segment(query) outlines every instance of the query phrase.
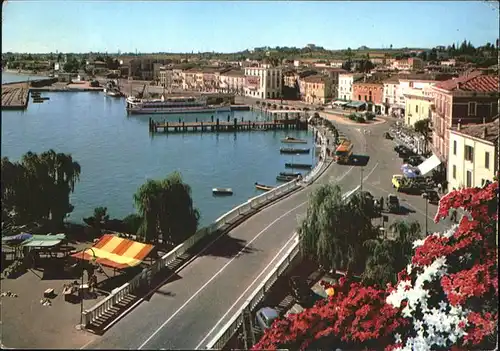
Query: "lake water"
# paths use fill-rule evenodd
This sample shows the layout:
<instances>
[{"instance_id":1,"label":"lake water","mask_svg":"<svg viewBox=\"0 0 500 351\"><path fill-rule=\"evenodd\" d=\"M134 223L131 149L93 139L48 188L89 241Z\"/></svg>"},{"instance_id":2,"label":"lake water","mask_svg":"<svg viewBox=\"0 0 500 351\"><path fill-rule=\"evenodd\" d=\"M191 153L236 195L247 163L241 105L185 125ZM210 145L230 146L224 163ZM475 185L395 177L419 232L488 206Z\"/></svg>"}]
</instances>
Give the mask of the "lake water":
<instances>
[{"instance_id":1,"label":"lake water","mask_svg":"<svg viewBox=\"0 0 500 351\"><path fill-rule=\"evenodd\" d=\"M41 76L37 76L21 74L17 74L10 72L6 72L2 71L2 84L5 83L15 82L31 80L44 79L49 77Z\"/></svg>"},{"instance_id":2,"label":"lake water","mask_svg":"<svg viewBox=\"0 0 500 351\"><path fill-rule=\"evenodd\" d=\"M127 115L124 100L108 97L101 92L55 93L42 93L42 96L49 96L50 100L40 104L30 103L27 111L2 111L2 155L17 161L27 150L39 153L52 148L57 152L71 153L74 159L81 164L82 172L71 201L75 208L70 216L71 220L80 222L82 218L91 215L95 207L106 206L111 217L120 218L134 212L133 194L148 178L159 179L176 170L181 172L183 178L191 187L195 205L201 212L201 225L207 224L232 208L261 193L254 189L254 182L276 185L275 176L284 169L284 162L313 163L313 155L280 155L279 148L284 145L279 140L287 135L308 139L308 145L298 144L313 149L312 133L305 131L256 131L229 133L158 134L151 136L148 130L148 118L177 121L180 116L184 121L196 120L210 120L211 114L173 115ZM231 112L231 118L238 117L247 120L263 119L260 113L249 111ZM212 187L231 187L235 195L228 197L213 197L211 191ZM217 116L226 120L228 112Z\"/></svg>"}]
</instances>

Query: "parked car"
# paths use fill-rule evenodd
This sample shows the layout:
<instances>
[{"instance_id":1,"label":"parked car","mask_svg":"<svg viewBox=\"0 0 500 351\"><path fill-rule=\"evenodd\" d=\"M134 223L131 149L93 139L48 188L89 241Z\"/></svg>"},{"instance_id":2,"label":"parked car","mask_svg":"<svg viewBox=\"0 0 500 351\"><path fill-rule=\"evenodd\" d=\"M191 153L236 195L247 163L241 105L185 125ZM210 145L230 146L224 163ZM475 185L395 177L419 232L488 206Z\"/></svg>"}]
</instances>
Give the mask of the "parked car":
<instances>
[{"instance_id":1,"label":"parked car","mask_svg":"<svg viewBox=\"0 0 500 351\"><path fill-rule=\"evenodd\" d=\"M393 136L388 132L385 132L384 135L385 139L392 140L393 140Z\"/></svg>"},{"instance_id":2,"label":"parked car","mask_svg":"<svg viewBox=\"0 0 500 351\"><path fill-rule=\"evenodd\" d=\"M399 189L402 184L403 175L399 174L396 174L392 176L392 187L396 189Z\"/></svg>"},{"instance_id":3,"label":"parked car","mask_svg":"<svg viewBox=\"0 0 500 351\"><path fill-rule=\"evenodd\" d=\"M269 307L263 307L257 311L255 319L255 323L263 332L269 328L270 328L273 322L278 318L279 318L279 314L277 310L273 308Z\"/></svg>"},{"instance_id":4,"label":"parked car","mask_svg":"<svg viewBox=\"0 0 500 351\"><path fill-rule=\"evenodd\" d=\"M393 194L389 194L387 198L387 205L389 212L394 213L395 213L399 212L400 208L400 205L399 200L397 196Z\"/></svg>"}]
</instances>

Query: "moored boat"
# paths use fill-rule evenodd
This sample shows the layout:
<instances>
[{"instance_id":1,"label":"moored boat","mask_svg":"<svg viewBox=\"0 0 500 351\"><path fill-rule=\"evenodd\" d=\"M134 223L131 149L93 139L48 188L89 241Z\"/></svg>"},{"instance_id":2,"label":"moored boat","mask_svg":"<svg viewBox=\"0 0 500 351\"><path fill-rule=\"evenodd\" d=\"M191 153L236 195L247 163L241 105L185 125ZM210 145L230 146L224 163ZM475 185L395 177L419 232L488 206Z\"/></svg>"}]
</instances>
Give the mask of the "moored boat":
<instances>
[{"instance_id":1,"label":"moored boat","mask_svg":"<svg viewBox=\"0 0 500 351\"><path fill-rule=\"evenodd\" d=\"M281 172L278 174L282 176L293 177L297 177L302 176L302 173L298 172Z\"/></svg>"},{"instance_id":2,"label":"moored boat","mask_svg":"<svg viewBox=\"0 0 500 351\"><path fill-rule=\"evenodd\" d=\"M306 144L307 142L307 141L302 139L296 138L290 136L286 136L284 139L281 139L282 144L283 143L297 143Z\"/></svg>"},{"instance_id":3,"label":"moored boat","mask_svg":"<svg viewBox=\"0 0 500 351\"><path fill-rule=\"evenodd\" d=\"M215 195L233 195L233 191L232 188L213 188L212 190L212 194Z\"/></svg>"},{"instance_id":4,"label":"moored boat","mask_svg":"<svg viewBox=\"0 0 500 351\"><path fill-rule=\"evenodd\" d=\"M310 152L310 149L308 148L282 148L284 147L280 148L280 153L295 154L305 154Z\"/></svg>"},{"instance_id":5,"label":"moored boat","mask_svg":"<svg viewBox=\"0 0 500 351\"><path fill-rule=\"evenodd\" d=\"M308 169L311 169L312 167L312 165L310 164L292 163L285 163L285 167L288 168Z\"/></svg>"},{"instance_id":6,"label":"moored boat","mask_svg":"<svg viewBox=\"0 0 500 351\"><path fill-rule=\"evenodd\" d=\"M299 177L293 176L288 176L278 175L276 178L277 181L284 182L289 182L297 179Z\"/></svg>"},{"instance_id":7,"label":"moored boat","mask_svg":"<svg viewBox=\"0 0 500 351\"><path fill-rule=\"evenodd\" d=\"M255 188L259 190L268 191L273 189L274 187L258 183L259 182L255 182Z\"/></svg>"},{"instance_id":8,"label":"moored boat","mask_svg":"<svg viewBox=\"0 0 500 351\"><path fill-rule=\"evenodd\" d=\"M162 96L161 99L141 99L134 97L128 97L126 100L127 103L126 108L128 112L135 114L155 114L190 113L229 112L231 111L231 107L227 105L208 105L206 97L201 97L197 98L193 97L166 97Z\"/></svg>"}]
</instances>

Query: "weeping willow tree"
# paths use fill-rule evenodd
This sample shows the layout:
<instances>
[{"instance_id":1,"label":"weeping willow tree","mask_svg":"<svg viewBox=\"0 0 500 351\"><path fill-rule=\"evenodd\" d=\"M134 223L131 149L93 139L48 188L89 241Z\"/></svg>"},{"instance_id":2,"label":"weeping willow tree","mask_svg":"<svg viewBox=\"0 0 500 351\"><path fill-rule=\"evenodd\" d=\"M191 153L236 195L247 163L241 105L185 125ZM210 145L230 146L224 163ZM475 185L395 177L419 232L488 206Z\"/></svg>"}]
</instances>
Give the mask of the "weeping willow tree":
<instances>
[{"instance_id":1,"label":"weeping willow tree","mask_svg":"<svg viewBox=\"0 0 500 351\"><path fill-rule=\"evenodd\" d=\"M356 195L347 200L342 199L341 189L337 185L326 184L315 190L310 197L306 217L301 224L298 230L301 241L301 248L304 255L314 260L327 269L340 269L359 273L365 263L365 254L367 250L362 243L376 237L376 231L371 224L371 219L365 213L362 198Z\"/></svg>"},{"instance_id":2,"label":"weeping willow tree","mask_svg":"<svg viewBox=\"0 0 500 351\"><path fill-rule=\"evenodd\" d=\"M52 149L41 154L30 152L23 155L20 162L12 162L4 157L1 164L2 172L2 199L5 211L9 212L9 217L19 224L34 221L49 220L55 228L61 227L67 214L72 212L74 207L70 204L70 195L74 190L81 172L81 167L69 154L57 153Z\"/></svg>"},{"instance_id":3,"label":"weeping willow tree","mask_svg":"<svg viewBox=\"0 0 500 351\"><path fill-rule=\"evenodd\" d=\"M135 204L142 218L142 222L140 227L138 233L145 242L157 243L161 236L163 243L174 245L182 242L195 233L198 227L200 215L198 210L194 208L192 199L190 186L184 183L181 176L178 172L174 172L162 180L149 180L139 188L134 197Z\"/></svg>"}]
</instances>

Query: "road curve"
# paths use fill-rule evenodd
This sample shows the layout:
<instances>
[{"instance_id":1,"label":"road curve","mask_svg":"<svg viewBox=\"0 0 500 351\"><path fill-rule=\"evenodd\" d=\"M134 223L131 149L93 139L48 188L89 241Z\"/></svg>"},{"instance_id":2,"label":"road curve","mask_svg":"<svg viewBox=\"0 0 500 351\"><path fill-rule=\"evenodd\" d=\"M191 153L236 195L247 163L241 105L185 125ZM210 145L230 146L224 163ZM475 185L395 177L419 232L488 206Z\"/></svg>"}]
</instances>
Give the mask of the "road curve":
<instances>
[{"instance_id":1,"label":"road curve","mask_svg":"<svg viewBox=\"0 0 500 351\"><path fill-rule=\"evenodd\" d=\"M272 268L273 259L277 262L291 244L290 239L296 229L299 217L305 214L309 193L320 184L331 182L339 183L345 193L359 185L361 173L358 167L344 166L332 164L314 184L264 209L248 219L225 235L216 240L210 247L179 272L179 278L163 286L147 301L143 302L117 323L101 337L85 347L95 349L121 348L126 349L193 349L204 339L214 326L231 308L245 300L252 292L251 286L257 286L261 280ZM366 146L363 134L354 128L347 127L340 130L355 141L355 152L363 152ZM369 164L365 168L366 175L373 166Z\"/></svg>"}]
</instances>

